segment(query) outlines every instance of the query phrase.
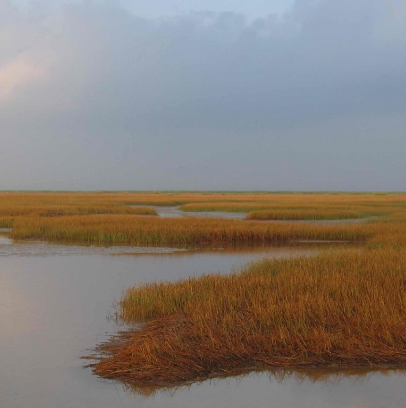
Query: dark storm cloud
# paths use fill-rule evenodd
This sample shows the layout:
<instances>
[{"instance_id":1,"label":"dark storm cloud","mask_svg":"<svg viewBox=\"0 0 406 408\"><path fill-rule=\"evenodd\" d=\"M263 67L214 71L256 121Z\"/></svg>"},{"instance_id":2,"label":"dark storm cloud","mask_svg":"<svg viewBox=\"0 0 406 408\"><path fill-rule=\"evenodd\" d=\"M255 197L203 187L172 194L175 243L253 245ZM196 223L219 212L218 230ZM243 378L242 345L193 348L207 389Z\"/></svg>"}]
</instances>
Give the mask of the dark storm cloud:
<instances>
[{"instance_id":1,"label":"dark storm cloud","mask_svg":"<svg viewBox=\"0 0 406 408\"><path fill-rule=\"evenodd\" d=\"M291 11L283 16L270 15L250 22L241 14L197 12L184 16L152 20L142 19L115 5L69 5L51 13L19 14L5 0L0 0L0 121L4 150L0 154L3 164L1 187L30 188L141 188L342 189L406 189L397 172L406 170L401 154L406 148L403 132L406 103L406 30L401 17L406 14L406 6L403 1L353 0L297 1ZM388 157L387 146L397 146ZM177 171L189 167L187 174ZM365 155L366 146L372 153Z\"/></svg>"}]
</instances>

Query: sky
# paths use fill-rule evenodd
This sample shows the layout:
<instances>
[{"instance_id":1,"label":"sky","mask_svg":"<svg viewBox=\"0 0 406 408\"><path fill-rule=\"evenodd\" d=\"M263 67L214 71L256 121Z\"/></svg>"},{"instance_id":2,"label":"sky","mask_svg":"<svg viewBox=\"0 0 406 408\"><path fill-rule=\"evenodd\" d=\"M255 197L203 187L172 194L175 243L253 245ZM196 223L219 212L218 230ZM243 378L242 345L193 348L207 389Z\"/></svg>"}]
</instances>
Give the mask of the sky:
<instances>
[{"instance_id":1,"label":"sky","mask_svg":"<svg viewBox=\"0 0 406 408\"><path fill-rule=\"evenodd\" d=\"M402 0L301 0L284 1L206 0L92 1L0 0L0 190L249 190L406 191L406 2Z\"/></svg>"}]
</instances>

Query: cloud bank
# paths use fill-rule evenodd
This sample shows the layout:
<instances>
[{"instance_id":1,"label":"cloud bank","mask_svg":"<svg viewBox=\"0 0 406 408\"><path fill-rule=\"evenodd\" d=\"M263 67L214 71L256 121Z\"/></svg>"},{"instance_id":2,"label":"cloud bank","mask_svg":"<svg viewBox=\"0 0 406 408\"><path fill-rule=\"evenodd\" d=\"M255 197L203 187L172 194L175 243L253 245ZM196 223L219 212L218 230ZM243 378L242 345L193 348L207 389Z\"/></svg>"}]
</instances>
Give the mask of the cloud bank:
<instances>
[{"instance_id":1,"label":"cloud bank","mask_svg":"<svg viewBox=\"0 0 406 408\"><path fill-rule=\"evenodd\" d=\"M8 1L0 0L0 189L178 189L319 190L405 190L406 115L406 31L403 19L406 13L406 3L399 0L297 0L291 10L283 15L270 15L251 21L241 14L204 11L158 19L144 19L112 2L70 4L48 11L46 7L27 13L18 12Z\"/></svg>"}]
</instances>

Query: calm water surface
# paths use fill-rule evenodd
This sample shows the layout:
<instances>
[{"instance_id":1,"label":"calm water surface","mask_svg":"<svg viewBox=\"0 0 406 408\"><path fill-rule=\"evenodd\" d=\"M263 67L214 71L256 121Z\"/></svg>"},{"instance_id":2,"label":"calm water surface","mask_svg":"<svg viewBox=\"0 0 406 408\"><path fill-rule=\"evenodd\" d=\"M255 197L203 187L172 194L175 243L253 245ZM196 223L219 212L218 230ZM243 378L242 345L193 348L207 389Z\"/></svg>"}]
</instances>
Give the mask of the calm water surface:
<instances>
[{"instance_id":1,"label":"calm water surface","mask_svg":"<svg viewBox=\"0 0 406 408\"><path fill-rule=\"evenodd\" d=\"M93 375L80 358L89 348L106 339L117 330L117 325L106 317L115 310L111 307L114 300L118 300L125 288L140 282L160 280L174 280L207 272L227 272L250 261L264 257L282 257L313 253L308 247L260 248L236 251L219 249L213 251L175 252L171 249L137 248L115 247L111 248L56 245L30 241L11 241L5 236L0 236L0 408L42 408L181 407L245 407L333 407L406 407L406 375L394 371L356 375L329 376L327 372L303 372L298 376L288 376L282 380L265 373L238 378L210 381L170 391L160 391L147 398L123 389L120 384L102 381Z\"/></svg>"},{"instance_id":2,"label":"calm water surface","mask_svg":"<svg viewBox=\"0 0 406 408\"><path fill-rule=\"evenodd\" d=\"M180 211L179 207L173 206L153 206L157 212L160 217L167 218L192 217L205 217L214 218L237 219L245 219L246 213L234 212L190 212ZM129 206L134 208L141 207L146 207L144 206L135 205L133 206Z\"/></svg>"},{"instance_id":3,"label":"calm water surface","mask_svg":"<svg viewBox=\"0 0 406 408\"><path fill-rule=\"evenodd\" d=\"M215 212L217 211L210 212L186 212L179 209L181 207L171 206L153 206L160 217L165 218L193 217L208 218L240 219L242 220L246 218L247 213L235 212ZM342 225L362 223L376 219L379 217L372 216L372 217L352 219L326 220L266 220L260 222L275 223L287 223L302 224L300 223L319 225ZM132 207L144 207L146 206L133 205ZM255 222L259 220L251 220Z\"/></svg>"}]
</instances>

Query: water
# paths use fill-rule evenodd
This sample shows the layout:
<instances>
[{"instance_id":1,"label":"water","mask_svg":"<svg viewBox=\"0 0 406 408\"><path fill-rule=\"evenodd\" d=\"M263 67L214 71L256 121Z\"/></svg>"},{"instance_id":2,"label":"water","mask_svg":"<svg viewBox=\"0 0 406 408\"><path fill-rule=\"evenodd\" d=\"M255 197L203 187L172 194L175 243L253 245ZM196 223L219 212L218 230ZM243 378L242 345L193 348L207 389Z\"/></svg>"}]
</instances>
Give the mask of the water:
<instances>
[{"instance_id":1,"label":"water","mask_svg":"<svg viewBox=\"0 0 406 408\"><path fill-rule=\"evenodd\" d=\"M4 236L0 236L0 257L17 256L59 256L99 254L102 255L135 255L150 254L157 255L172 254L180 252L186 252L186 249L156 247L137 247L115 246L108 247L100 246L69 245L63 244L49 244L43 241L27 240L12 240Z\"/></svg>"},{"instance_id":2,"label":"water","mask_svg":"<svg viewBox=\"0 0 406 408\"><path fill-rule=\"evenodd\" d=\"M210 211L202 212L189 212L181 211L179 207L171 206L154 206L155 209L160 217L165 218L193 217L235 219L245 219L247 213L235 212L208 212ZM370 221L379 217L372 216L374 217L351 219L327 220L270 220L260 221L260 222L283 223L301 223L319 225L341 225L361 223ZM129 207L145 207L143 206L135 205ZM255 222L259 220L251 220Z\"/></svg>"},{"instance_id":3,"label":"water","mask_svg":"<svg viewBox=\"0 0 406 408\"><path fill-rule=\"evenodd\" d=\"M406 403L405 391L406 377L399 372L373 373L365 377L350 376L332 377L316 380L322 371L306 372L301 378L289 377L281 382L265 373L239 378L210 381L165 392L160 391L148 398L124 389L119 383L102 381L92 374L80 357L87 353L88 349L105 340L117 330L116 322L106 317L113 312L112 302L119 299L123 290L136 283L159 280L174 280L207 272L227 272L250 261L266 256L278 258L293 255L308 255L317 250L306 247L255 248L239 250L221 249L206 251L175 252L171 249L161 249L164 253L150 254L155 248L93 247L57 245L31 241L12 241L3 235L0 243L0 408L50 408L173 407L326 407L403 407Z\"/></svg>"},{"instance_id":4,"label":"water","mask_svg":"<svg viewBox=\"0 0 406 408\"><path fill-rule=\"evenodd\" d=\"M237 219L245 219L246 213L234 212L190 212L180 211L179 207L171 206L154 206L155 209L160 217L165 218L193 217L205 217L214 218ZM134 208L139 207L145 207L143 206L136 205L132 206L129 206Z\"/></svg>"}]
</instances>

